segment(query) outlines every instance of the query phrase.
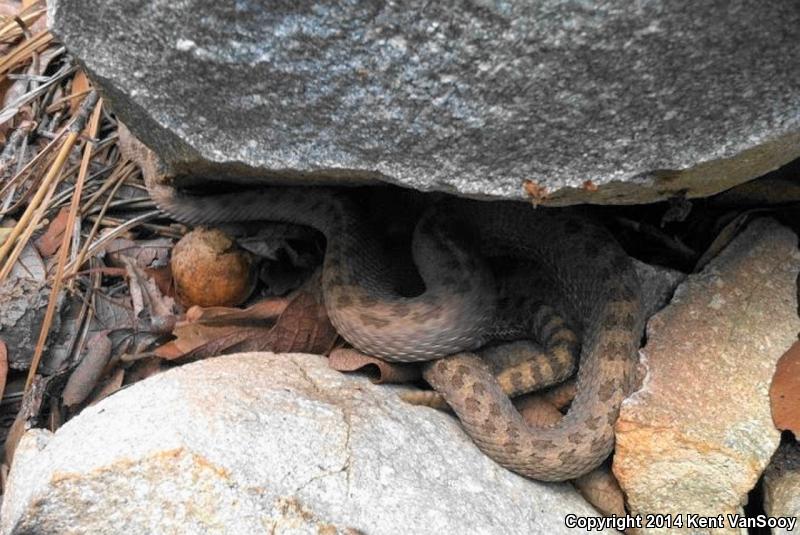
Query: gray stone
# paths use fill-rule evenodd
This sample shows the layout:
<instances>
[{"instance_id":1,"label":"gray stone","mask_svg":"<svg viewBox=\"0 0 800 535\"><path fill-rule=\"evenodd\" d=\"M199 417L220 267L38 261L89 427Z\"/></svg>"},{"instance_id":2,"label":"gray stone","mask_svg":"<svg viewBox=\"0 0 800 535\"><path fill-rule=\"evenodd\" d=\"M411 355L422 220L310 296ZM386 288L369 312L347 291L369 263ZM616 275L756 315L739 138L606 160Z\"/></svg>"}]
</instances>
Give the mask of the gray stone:
<instances>
[{"instance_id":1,"label":"gray stone","mask_svg":"<svg viewBox=\"0 0 800 535\"><path fill-rule=\"evenodd\" d=\"M364 377L345 376L328 368L326 359L314 355L251 353L216 358L174 369L124 389L85 411L47 439L40 430L22 439L10 474L0 519L0 533L345 533L487 533L572 533L564 524L566 514L598 516L570 485L537 483L508 472L479 452L450 415L402 403L392 389L374 385Z\"/></svg>"},{"instance_id":2,"label":"gray stone","mask_svg":"<svg viewBox=\"0 0 800 535\"><path fill-rule=\"evenodd\" d=\"M763 481L764 507L766 512L769 516L786 518L789 522L794 521L791 531L787 525L771 529L774 535L790 535L797 532L798 527L800 527L800 444L796 442L785 442L776 452L765 472Z\"/></svg>"},{"instance_id":3,"label":"gray stone","mask_svg":"<svg viewBox=\"0 0 800 535\"><path fill-rule=\"evenodd\" d=\"M238 1L55 0L51 3L51 29L80 58L123 122L164 160L168 174L251 181L260 179L356 181L379 179L423 190L438 190L479 197L525 199L524 180L534 181L536 197L546 191L550 203L653 201L678 193L694 197L717 192L762 174L800 156L800 2L743 0L615 2L506 1L313 2L269 3Z\"/></svg>"},{"instance_id":4,"label":"gray stone","mask_svg":"<svg viewBox=\"0 0 800 535\"><path fill-rule=\"evenodd\" d=\"M675 290L678 286L687 276L683 273L676 270L642 262L636 259L632 259L641 284L642 296L642 301L645 312L645 317L649 318L668 304Z\"/></svg>"}]
</instances>

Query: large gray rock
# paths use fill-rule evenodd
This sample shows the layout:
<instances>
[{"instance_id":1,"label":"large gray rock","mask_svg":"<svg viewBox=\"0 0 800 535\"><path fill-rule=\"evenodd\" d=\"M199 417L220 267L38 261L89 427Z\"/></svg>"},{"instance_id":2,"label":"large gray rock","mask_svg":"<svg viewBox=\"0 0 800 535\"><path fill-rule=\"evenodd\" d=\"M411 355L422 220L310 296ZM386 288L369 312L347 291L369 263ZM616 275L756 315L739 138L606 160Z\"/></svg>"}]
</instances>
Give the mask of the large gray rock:
<instances>
[{"instance_id":1,"label":"large gray rock","mask_svg":"<svg viewBox=\"0 0 800 535\"><path fill-rule=\"evenodd\" d=\"M504 1L313 2L267 3L255 2L107 0L53 0L50 18L52 29L81 60L132 132L160 154L169 174L230 178L382 179L423 190L439 190L479 196L525 199L524 180L532 180L535 195L550 194L552 204L649 201L682 192L690 196L711 194L760 175L800 156L800 4L795 0L740 0L616 2Z\"/></svg>"},{"instance_id":2,"label":"large gray rock","mask_svg":"<svg viewBox=\"0 0 800 535\"><path fill-rule=\"evenodd\" d=\"M348 377L328 368L327 359L311 355L252 353L217 358L178 368L136 384L91 407L49 437L42 430L27 434L19 444L6 488L0 520L0 533L324 533L418 533L572 533L563 523L567 514L598 516L569 484L539 484L511 473L487 458L474 446L451 416L426 408L406 405L388 388L376 386L364 377Z\"/></svg>"}]
</instances>

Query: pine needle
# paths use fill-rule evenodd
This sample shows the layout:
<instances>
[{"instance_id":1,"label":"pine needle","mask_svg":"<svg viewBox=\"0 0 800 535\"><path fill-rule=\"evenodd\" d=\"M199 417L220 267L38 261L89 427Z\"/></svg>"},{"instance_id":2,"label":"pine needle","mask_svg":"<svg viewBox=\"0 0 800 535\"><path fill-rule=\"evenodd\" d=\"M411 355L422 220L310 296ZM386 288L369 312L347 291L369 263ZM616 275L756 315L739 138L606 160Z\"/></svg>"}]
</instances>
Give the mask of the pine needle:
<instances>
[{"instance_id":1,"label":"pine needle","mask_svg":"<svg viewBox=\"0 0 800 535\"><path fill-rule=\"evenodd\" d=\"M26 390L31 386L40 362L44 347L53 319L61 290L64 270L67 259L71 234L79 209L79 205L85 179L87 175L93 149L92 139L96 136L99 127L102 104L96 92L92 91L83 103L71 127L65 147L74 134L76 139L83 129L88 112L93 109L89 127L89 140L85 145L80 169L71 201L68 218L59 252L56 270L46 311L26 382Z\"/></svg>"},{"instance_id":2,"label":"pine needle","mask_svg":"<svg viewBox=\"0 0 800 535\"><path fill-rule=\"evenodd\" d=\"M6 74L10 70L27 61L31 57L34 52L40 51L48 46L53 40L53 36L49 32L45 31L36 35L30 39L22 42L11 52L5 56L0 61L0 75Z\"/></svg>"}]
</instances>

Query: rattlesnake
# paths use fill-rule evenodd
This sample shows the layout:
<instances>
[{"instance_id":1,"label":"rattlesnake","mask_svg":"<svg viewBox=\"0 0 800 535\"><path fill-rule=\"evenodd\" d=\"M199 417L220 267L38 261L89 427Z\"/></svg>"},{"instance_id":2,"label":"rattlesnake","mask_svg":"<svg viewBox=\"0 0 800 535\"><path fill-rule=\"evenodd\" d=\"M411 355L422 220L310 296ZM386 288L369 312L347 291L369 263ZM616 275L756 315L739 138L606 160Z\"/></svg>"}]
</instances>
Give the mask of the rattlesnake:
<instances>
[{"instance_id":1,"label":"rattlesnake","mask_svg":"<svg viewBox=\"0 0 800 535\"><path fill-rule=\"evenodd\" d=\"M348 196L335 189L300 187L273 187L260 191L208 196L189 196L161 184L147 184L151 195L160 209L187 224L258 220L275 220L312 226L326 234L327 245L323 268L323 293L329 317L341 335L357 349L388 360L404 362L427 361L423 376L447 400L478 447L503 466L537 480L562 480L576 477L596 467L609 455L614 443L613 427L622 401L633 387L636 356L643 327L639 281L629 258L604 228L572 209L535 208L520 202L444 201L425 214L415 228L413 255L426 289L421 295L409 298L397 295L391 282L392 264ZM576 396L568 413L553 427L529 428L499 386L485 362L470 352L505 332L530 330L535 311L529 303L560 298L559 308L572 322L582 341ZM548 275L550 283L541 285L541 297L521 299L511 314L499 314L497 288L492 273L473 249L484 255L532 258Z\"/></svg>"}]
</instances>

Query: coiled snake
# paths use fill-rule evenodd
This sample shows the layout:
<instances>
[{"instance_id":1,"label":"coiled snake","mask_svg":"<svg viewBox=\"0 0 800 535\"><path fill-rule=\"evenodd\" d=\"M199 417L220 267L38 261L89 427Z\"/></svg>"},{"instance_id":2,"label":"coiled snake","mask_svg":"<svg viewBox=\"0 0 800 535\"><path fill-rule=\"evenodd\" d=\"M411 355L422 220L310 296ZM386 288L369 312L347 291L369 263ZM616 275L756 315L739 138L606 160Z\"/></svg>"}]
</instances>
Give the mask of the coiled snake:
<instances>
[{"instance_id":1,"label":"coiled snake","mask_svg":"<svg viewBox=\"0 0 800 535\"><path fill-rule=\"evenodd\" d=\"M479 448L500 464L530 478L553 481L573 478L592 470L608 456L614 445L613 428L621 403L633 387L638 348L644 323L638 278L630 259L604 228L570 209L533 208L523 203L455 200L438 204L421 218L415 229L412 254L426 288L420 296L404 297L395 292L391 280L392 264L348 197L335 189L299 187L271 187L263 191L192 197L164 185L148 184L148 188L159 209L188 224L257 220L274 220L312 226L325 234L327 241L322 278L324 299L331 321L343 337L360 351L396 362L428 361L423 376L443 395ZM536 330L550 338L552 348L575 346L575 339L558 339L538 303L558 300L556 308L569 318L582 339L576 396L568 413L554 427L528 428L483 360L471 352L491 340ZM500 256L532 259L546 273L547 282L534 289L519 275L499 285L512 290L500 295L492 273L474 250L487 257ZM541 362L525 367L532 375L550 376L557 366ZM521 286L522 299L512 299L514 285ZM505 378L512 383L522 374L511 372Z\"/></svg>"}]
</instances>

